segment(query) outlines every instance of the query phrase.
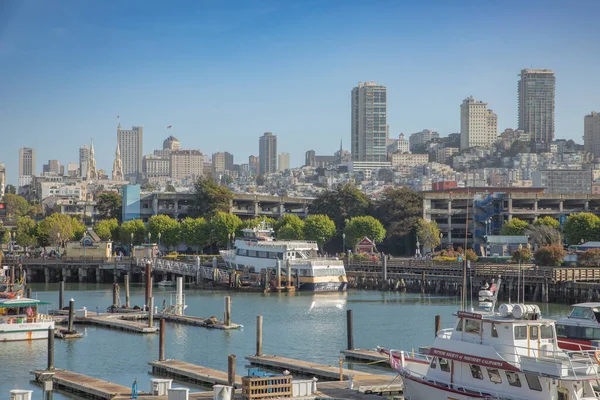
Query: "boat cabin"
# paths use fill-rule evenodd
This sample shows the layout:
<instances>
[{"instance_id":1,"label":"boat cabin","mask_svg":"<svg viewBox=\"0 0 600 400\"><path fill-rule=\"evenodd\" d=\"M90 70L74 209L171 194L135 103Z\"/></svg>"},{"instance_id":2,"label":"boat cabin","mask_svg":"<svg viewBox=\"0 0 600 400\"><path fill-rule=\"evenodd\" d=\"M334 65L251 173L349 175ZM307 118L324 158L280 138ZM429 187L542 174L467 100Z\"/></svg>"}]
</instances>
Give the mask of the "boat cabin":
<instances>
[{"instance_id":1,"label":"boat cabin","mask_svg":"<svg viewBox=\"0 0 600 400\"><path fill-rule=\"evenodd\" d=\"M47 316L39 313L38 308L41 305L49 305L50 303L40 301L35 299L17 298L10 299L0 299L0 323L10 324L21 323L30 323L39 322L40 319L46 320Z\"/></svg>"}]
</instances>

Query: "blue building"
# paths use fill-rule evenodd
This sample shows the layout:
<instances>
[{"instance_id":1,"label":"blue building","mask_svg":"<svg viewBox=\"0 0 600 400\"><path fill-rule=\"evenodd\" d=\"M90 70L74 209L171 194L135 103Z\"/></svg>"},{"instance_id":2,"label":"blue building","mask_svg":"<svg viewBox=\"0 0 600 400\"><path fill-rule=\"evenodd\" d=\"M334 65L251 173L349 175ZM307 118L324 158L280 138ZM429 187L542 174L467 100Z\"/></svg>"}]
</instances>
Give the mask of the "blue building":
<instances>
[{"instance_id":1,"label":"blue building","mask_svg":"<svg viewBox=\"0 0 600 400\"><path fill-rule=\"evenodd\" d=\"M122 207L122 212L123 222L140 218L140 196L141 190L140 185L127 185L123 186Z\"/></svg>"}]
</instances>

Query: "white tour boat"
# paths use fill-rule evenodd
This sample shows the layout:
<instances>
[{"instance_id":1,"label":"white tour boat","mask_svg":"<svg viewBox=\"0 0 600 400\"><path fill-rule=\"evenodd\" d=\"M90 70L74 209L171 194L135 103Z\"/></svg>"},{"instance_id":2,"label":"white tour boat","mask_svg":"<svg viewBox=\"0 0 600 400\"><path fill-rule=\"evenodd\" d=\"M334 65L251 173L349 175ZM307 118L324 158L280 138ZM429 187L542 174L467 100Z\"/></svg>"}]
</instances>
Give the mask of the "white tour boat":
<instances>
[{"instance_id":1,"label":"white tour boat","mask_svg":"<svg viewBox=\"0 0 600 400\"><path fill-rule=\"evenodd\" d=\"M0 298L0 342L29 340L40 339L48 339L48 328L54 328L54 321L50 316L39 313L38 306L50 304L34 299L16 297L14 298Z\"/></svg>"},{"instance_id":2,"label":"white tour boat","mask_svg":"<svg viewBox=\"0 0 600 400\"><path fill-rule=\"evenodd\" d=\"M401 351L382 351L389 355L391 365L401 376L404 386L404 399L409 400L464 400L468 399L537 400L588 400L600 398L600 376L599 371L600 351L579 349L574 351L561 349L558 344L554 320L543 319L536 305L514 304L503 304L495 312L496 292L493 284L491 289L480 292L480 308L476 311L463 311L456 313L457 321L454 328L439 330L431 347L424 349L422 354L416 355ZM493 293L491 308L489 293Z\"/></svg>"},{"instance_id":3,"label":"white tour boat","mask_svg":"<svg viewBox=\"0 0 600 400\"><path fill-rule=\"evenodd\" d=\"M248 271L248 274L259 275L269 270L274 278L276 275L278 261L281 267L282 285L287 286L288 281L302 291L345 291L348 284L343 261L337 258L320 257L317 242L304 240L276 240L273 229L263 223L258 228L246 229L242 230L244 236L235 240L234 249L226 250L220 252L228 268L244 271ZM288 265L291 271L291 277L287 276Z\"/></svg>"}]
</instances>

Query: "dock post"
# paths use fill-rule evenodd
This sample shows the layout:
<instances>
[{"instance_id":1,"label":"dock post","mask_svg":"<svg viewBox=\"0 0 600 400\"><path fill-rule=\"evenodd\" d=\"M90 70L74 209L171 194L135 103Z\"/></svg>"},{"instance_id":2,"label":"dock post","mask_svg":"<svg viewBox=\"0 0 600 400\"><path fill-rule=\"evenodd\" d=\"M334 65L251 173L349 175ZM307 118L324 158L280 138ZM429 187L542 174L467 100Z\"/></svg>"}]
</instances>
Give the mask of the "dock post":
<instances>
[{"instance_id":1,"label":"dock post","mask_svg":"<svg viewBox=\"0 0 600 400\"><path fill-rule=\"evenodd\" d=\"M16 283L15 267L13 264L11 267L11 282L10 291L12 292L16 291L16 288L15 281Z\"/></svg>"},{"instance_id":2,"label":"dock post","mask_svg":"<svg viewBox=\"0 0 600 400\"><path fill-rule=\"evenodd\" d=\"M130 302L130 276L128 272L124 277L125 282L126 308L128 308L129 309L131 305Z\"/></svg>"},{"instance_id":3,"label":"dock post","mask_svg":"<svg viewBox=\"0 0 600 400\"><path fill-rule=\"evenodd\" d=\"M353 313L351 309L347 311L347 349L350 350L354 350L353 337Z\"/></svg>"},{"instance_id":4,"label":"dock post","mask_svg":"<svg viewBox=\"0 0 600 400\"><path fill-rule=\"evenodd\" d=\"M183 277L177 277L176 280L176 285L177 290L176 297L176 314L179 315L183 315L184 306L183 297Z\"/></svg>"},{"instance_id":5,"label":"dock post","mask_svg":"<svg viewBox=\"0 0 600 400\"><path fill-rule=\"evenodd\" d=\"M435 318L435 325L434 330L435 328L434 334L434 338L437 337L437 332L440 331L441 327L441 317L440 315L436 315Z\"/></svg>"},{"instance_id":6,"label":"dock post","mask_svg":"<svg viewBox=\"0 0 600 400\"><path fill-rule=\"evenodd\" d=\"M288 288L290 288L292 287L292 283L291 268L290 260L288 259L286 263L287 271L287 280L286 280Z\"/></svg>"},{"instance_id":7,"label":"dock post","mask_svg":"<svg viewBox=\"0 0 600 400\"><path fill-rule=\"evenodd\" d=\"M225 311L224 320L225 326L230 326L231 324L231 320L230 316L231 310L231 297L229 296L225 296Z\"/></svg>"},{"instance_id":8,"label":"dock post","mask_svg":"<svg viewBox=\"0 0 600 400\"><path fill-rule=\"evenodd\" d=\"M48 345L47 370L52 372L55 368L54 367L54 328L49 328L48 331Z\"/></svg>"},{"instance_id":9,"label":"dock post","mask_svg":"<svg viewBox=\"0 0 600 400\"><path fill-rule=\"evenodd\" d=\"M387 258L384 253L383 255L382 253L382 279L384 283L384 285L387 280L387 275L388 277L387 270Z\"/></svg>"},{"instance_id":10,"label":"dock post","mask_svg":"<svg viewBox=\"0 0 600 400\"><path fill-rule=\"evenodd\" d=\"M69 302L69 306L68 323L68 331L71 332L73 331L73 325L75 306L75 302L73 298L71 298Z\"/></svg>"},{"instance_id":11,"label":"dock post","mask_svg":"<svg viewBox=\"0 0 600 400\"><path fill-rule=\"evenodd\" d=\"M232 354L228 354L228 385L235 389L236 371L236 356Z\"/></svg>"},{"instance_id":12,"label":"dock post","mask_svg":"<svg viewBox=\"0 0 600 400\"><path fill-rule=\"evenodd\" d=\"M154 298L152 297L150 297L149 302L150 303L148 309L148 327L153 327L153 322L154 304Z\"/></svg>"},{"instance_id":13,"label":"dock post","mask_svg":"<svg viewBox=\"0 0 600 400\"><path fill-rule=\"evenodd\" d=\"M281 260L278 259L277 262L277 290L280 290L281 286Z\"/></svg>"},{"instance_id":14,"label":"dock post","mask_svg":"<svg viewBox=\"0 0 600 400\"><path fill-rule=\"evenodd\" d=\"M164 317L160 319L159 346L159 357L158 361L165 361L165 319Z\"/></svg>"},{"instance_id":15,"label":"dock post","mask_svg":"<svg viewBox=\"0 0 600 400\"><path fill-rule=\"evenodd\" d=\"M343 381L343 358L341 357L339 357L339 381Z\"/></svg>"},{"instance_id":16,"label":"dock post","mask_svg":"<svg viewBox=\"0 0 600 400\"><path fill-rule=\"evenodd\" d=\"M118 298L118 294L119 288L118 283L113 283L113 300L112 304L116 306L118 306L118 302L119 302Z\"/></svg>"},{"instance_id":17,"label":"dock post","mask_svg":"<svg viewBox=\"0 0 600 400\"><path fill-rule=\"evenodd\" d=\"M149 303L150 298L152 295L152 282L151 280L152 266L150 262L147 262L146 267L146 278L145 299L145 304L148 305Z\"/></svg>"},{"instance_id":18,"label":"dock post","mask_svg":"<svg viewBox=\"0 0 600 400\"><path fill-rule=\"evenodd\" d=\"M263 317L259 315L257 318L256 339L256 356L260 357L261 355L262 357L262 343L263 343L262 339Z\"/></svg>"},{"instance_id":19,"label":"dock post","mask_svg":"<svg viewBox=\"0 0 600 400\"><path fill-rule=\"evenodd\" d=\"M64 306L64 280L61 280L59 283L59 310L62 310Z\"/></svg>"},{"instance_id":20,"label":"dock post","mask_svg":"<svg viewBox=\"0 0 600 400\"><path fill-rule=\"evenodd\" d=\"M200 273L201 261L199 256L197 256L195 257L196 275L196 284L199 284L200 282Z\"/></svg>"}]
</instances>

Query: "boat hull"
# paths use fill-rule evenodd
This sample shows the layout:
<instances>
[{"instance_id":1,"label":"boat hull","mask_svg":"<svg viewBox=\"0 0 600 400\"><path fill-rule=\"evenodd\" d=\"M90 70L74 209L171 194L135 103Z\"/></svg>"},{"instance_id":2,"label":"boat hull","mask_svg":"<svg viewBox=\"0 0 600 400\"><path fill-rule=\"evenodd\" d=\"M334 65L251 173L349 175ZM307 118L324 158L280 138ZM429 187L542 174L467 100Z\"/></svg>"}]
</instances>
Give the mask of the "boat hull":
<instances>
[{"instance_id":1,"label":"boat hull","mask_svg":"<svg viewBox=\"0 0 600 400\"><path fill-rule=\"evenodd\" d=\"M461 400L484 399L484 396L476 395L468 395L462 392L448 388L439 387L432 383L420 381L409 376L404 375L402 376L403 386L403 395L405 400Z\"/></svg>"},{"instance_id":2,"label":"boat hull","mask_svg":"<svg viewBox=\"0 0 600 400\"><path fill-rule=\"evenodd\" d=\"M48 337L48 328L54 328L54 321L45 321L47 322L28 323L0 324L0 342L17 341L23 341L47 339Z\"/></svg>"},{"instance_id":3,"label":"boat hull","mask_svg":"<svg viewBox=\"0 0 600 400\"><path fill-rule=\"evenodd\" d=\"M347 290L348 282L301 282L299 290L302 291L325 292L332 292L343 291Z\"/></svg>"}]
</instances>

